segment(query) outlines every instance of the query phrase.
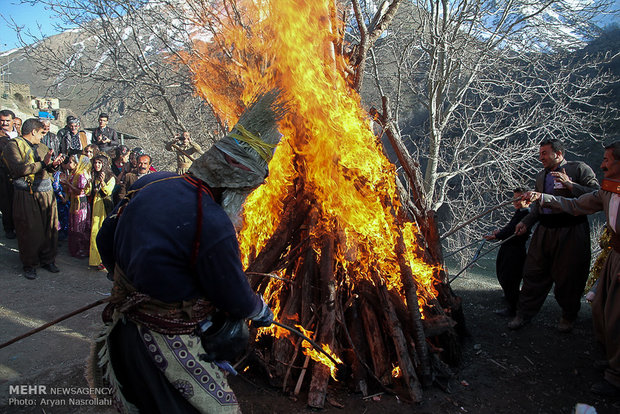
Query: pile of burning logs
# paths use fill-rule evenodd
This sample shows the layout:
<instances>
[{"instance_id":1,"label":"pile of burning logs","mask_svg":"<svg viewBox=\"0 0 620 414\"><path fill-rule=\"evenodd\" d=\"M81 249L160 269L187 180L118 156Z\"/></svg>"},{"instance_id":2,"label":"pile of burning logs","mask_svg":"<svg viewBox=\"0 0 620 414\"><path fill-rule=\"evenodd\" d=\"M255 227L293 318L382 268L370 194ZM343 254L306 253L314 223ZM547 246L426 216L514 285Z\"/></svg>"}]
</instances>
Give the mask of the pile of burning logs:
<instances>
[{"instance_id":1,"label":"pile of burning logs","mask_svg":"<svg viewBox=\"0 0 620 414\"><path fill-rule=\"evenodd\" d=\"M304 383L308 384L308 406L319 408L324 406L330 377L350 385L363 394L368 395L369 387L399 394L404 401L421 402L422 388L429 386L438 378L451 375L447 363L457 363L460 356L459 339L454 326L461 321L460 301L450 289L441 266L441 250L432 214L412 214L423 236L419 247L427 262L437 265L435 278L438 295L426 295L420 307L418 293L420 288L412 269L405 258L405 245L402 233L398 234L394 248L400 273L400 289L388 288L382 276L375 271L353 278L350 269L343 269L336 256L344 250L335 224L330 231L320 224L321 208L309 192L304 191L304 184L298 180L289 188L280 224L268 242L250 261L247 272L254 275L251 280L256 291L268 298L278 297L276 303L270 302L277 319L284 324L302 329L332 354L342 358L342 364L335 365L325 357L323 363L309 353L309 343L281 329L259 337L255 347L272 382L287 392L298 394ZM396 147L402 162L408 162L402 148ZM278 271L279 277L259 276Z\"/></svg>"}]
</instances>

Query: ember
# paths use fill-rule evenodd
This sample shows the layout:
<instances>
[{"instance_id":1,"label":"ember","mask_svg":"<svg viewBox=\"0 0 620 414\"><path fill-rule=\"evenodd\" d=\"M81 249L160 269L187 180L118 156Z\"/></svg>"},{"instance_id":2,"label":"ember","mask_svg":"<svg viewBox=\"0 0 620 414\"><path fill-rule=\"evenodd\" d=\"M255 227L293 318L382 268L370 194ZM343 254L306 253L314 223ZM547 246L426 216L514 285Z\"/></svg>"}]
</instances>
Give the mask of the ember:
<instances>
[{"instance_id":1,"label":"ember","mask_svg":"<svg viewBox=\"0 0 620 414\"><path fill-rule=\"evenodd\" d=\"M250 272L274 272L283 280L267 277L252 277L253 286L264 295L279 321L298 328L316 339L330 355L344 357L353 370L352 380L358 389L365 389L368 376L384 386L390 385L396 377L407 389L410 400L421 401L421 386L418 376L425 382L430 381L430 361L422 319L432 316L432 320L447 318L438 302L436 286L441 284L441 267L423 260L425 249L419 229L402 210L397 189L395 168L384 155L380 141L371 130L371 119L361 106L358 94L350 88L343 69L345 64L337 46L342 44L343 25L329 1L274 0L270 2L236 2L243 8L234 12L223 6L204 18L220 30L210 41L196 40L195 46L201 58L192 60L198 93L207 100L224 123L233 125L245 104L258 92L277 87L284 91L290 110L279 127L284 136L270 163L270 177L246 200L243 216L244 225L239 235L243 260ZM335 367L329 359L284 329L274 326L265 332L274 337L266 365L272 368L286 390L295 361L303 358L299 352L301 347L306 358L298 378L297 393L308 366L308 356L318 363L312 364L308 403L314 407L323 407L329 378Z\"/></svg>"}]
</instances>

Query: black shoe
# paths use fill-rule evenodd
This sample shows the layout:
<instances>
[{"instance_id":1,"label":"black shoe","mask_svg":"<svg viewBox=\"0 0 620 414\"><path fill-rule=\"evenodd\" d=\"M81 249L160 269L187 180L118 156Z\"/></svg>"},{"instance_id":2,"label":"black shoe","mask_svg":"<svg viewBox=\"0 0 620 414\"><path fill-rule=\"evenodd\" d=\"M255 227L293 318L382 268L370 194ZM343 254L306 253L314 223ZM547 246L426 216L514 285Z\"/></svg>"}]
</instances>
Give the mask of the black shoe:
<instances>
[{"instance_id":1,"label":"black shoe","mask_svg":"<svg viewBox=\"0 0 620 414\"><path fill-rule=\"evenodd\" d=\"M505 308L503 309L494 310L493 313L499 316L506 317L515 317L517 312L508 308Z\"/></svg>"},{"instance_id":2,"label":"black shoe","mask_svg":"<svg viewBox=\"0 0 620 414\"><path fill-rule=\"evenodd\" d=\"M591 389L590 389L592 393L606 397L620 397L620 388L612 384L605 380L592 384Z\"/></svg>"},{"instance_id":3,"label":"black shoe","mask_svg":"<svg viewBox=\"0 0 620 414\"><path fill-rule=\"evenodd\" d=\"M16 238L16 234L14 230L9 231L5 232L5 235L7 239L14 239Z\"/></svg>"},{"instance_id":4,"label":"black shoe","mask_svg":"<svg viewBox=\"0 0 620 414\"><path fill-rule=\"evenodd\" d=\"M37 274L35 268L31 267L26 267L22 270L24 270L24 276L26 279L33 280L37 278Z\"/></svg>"},{"instance_id":5,"label":"black shoe","mask_svg":"<svg viewBox=\"0 0 620 414\"><path fill-rule=\"evenodd\" d=\"M58 273L59 271L58 267L53 262L48 264L42 265L42 268L52 273Z\"/></svg>"}]
</instances>

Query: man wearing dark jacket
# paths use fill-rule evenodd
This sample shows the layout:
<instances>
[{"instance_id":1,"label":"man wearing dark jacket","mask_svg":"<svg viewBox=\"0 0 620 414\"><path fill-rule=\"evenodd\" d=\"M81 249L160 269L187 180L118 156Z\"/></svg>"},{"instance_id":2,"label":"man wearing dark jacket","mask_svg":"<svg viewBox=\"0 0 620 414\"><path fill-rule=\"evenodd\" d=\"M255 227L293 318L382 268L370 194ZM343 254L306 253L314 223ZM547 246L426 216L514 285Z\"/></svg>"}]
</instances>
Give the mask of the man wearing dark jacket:
<instances>
[{"instance_id":1,"label":"man wearing dark jacket","mask_svg":"<svg viewBox=\"0 0 620 414\"><path fill-rule=\"evenodd\" d=\"M241 177L246 189L257 188L267 175L267 160L262 160L255 149L243 147L229 136L214 145L204 161L195 163L191 172L182 175L166 172L145 175L130 188L131 192L105 221L98 234L97 243L103 263L108 269L114 269L114 284L110 304L103 313L108 327L98 343L100 347L99 360L90 366L102 367L113 391L112 397L128 412L157 413L239 413L239 408L235 395L228 385L224 372L229 366L215 353L208 363L203 358L205 348L217 342L199 332L206 324L215 323L217 312L224 312L236 321L250 319L255 326L270 326L274 316L262 298L253 292L243 270L235 229L221 203L226 192L239 185ZM224 165L214 163L208 157L224 158L220 145L227 150L234 146L239 152ZM277 121L263 112L268 103L258 107L264 123L273 127ZM264 129L254 126L252 133L259 137L271 136ZM247 163L246 158L261 159L259 168L252 169L255 163ZM274 148L277 142L270 141L263 144ZM95 381L102 378L93 370Z\"/></svg>"},{"instance_id":2,"label":"man wearing dark jacket","mask_svg":"<svg viewBox=\"0 0 620 414\"><path fill-rule=\"evenodd\" d=\"M98 120L99 126L93 131L92 138L92 143L97 144L100 150L105 153L109 153L115 149L119 144L116 131L108 126L109 118L108 113L100 113Z\"/></svg>"}]
</instances>

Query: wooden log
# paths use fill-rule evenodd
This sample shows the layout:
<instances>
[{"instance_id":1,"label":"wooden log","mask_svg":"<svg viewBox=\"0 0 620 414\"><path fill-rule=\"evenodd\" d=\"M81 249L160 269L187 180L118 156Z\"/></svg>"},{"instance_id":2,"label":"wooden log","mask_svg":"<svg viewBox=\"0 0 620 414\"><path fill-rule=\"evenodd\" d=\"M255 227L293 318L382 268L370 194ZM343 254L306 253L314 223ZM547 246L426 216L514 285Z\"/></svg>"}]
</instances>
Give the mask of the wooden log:
<instances>
[{"instance_id":1,"label":"wooden log","mask_svg":"<svg viewBox=\"0 0 620 414\"><path fill-rule=\"evenodd\" d=\"M388 354L386 346L383 340L383 333L381 327L384 325L379 323L375 314L371 307L365 302L359 303L360 314L362 318L363 326L375 376L379 379L382 385L387 385L391 383L391 365L388 358Z\"/></svg>"},{"instance_id":2,"label":"wooden log","mask_svg":"<svg viewBox=\"0 0 620 414\"><path fill-rule=\"evenodd\" d=\"M377 285L379 298L386 316L387 323L387 327L390 332L396 351L403 379L407 388L409 396L413 402L422 402L422 391L421 386L408 350L406 339L390 298L385 285L379 282Z\"/></svg>"},{"instance_id":3,"label":"wooden log","mask_svg":"<svg viewBox=\"0 0 620 414\"><path fill-rule=\"evenodd\" d=\"M423 386L430 386L432 382L432 376L429 353L426 343L426 338L418 303L417 286L411 268L407 262L405 256L405 250L406 248L403 237L402 232L398 229L396 248L397 261L399 265L401 281L407 300L407 307L411 317L411 321L413 325L413 337L415 342L417 355L420 360L421 368L421 378Z\"/></svg>"},{"instance_id":4,"label":"wooden log","mask_svg":"<svg viewBox=\"0 0 620 414\"><path fill-rule=\"evenodd\" d=\"M345 329L349 326L348 332L352 350L354 355L351 363L353 380L356 392L361 392L364 397L368 395L367 380L367 371L365 366L361 361L366 359L368 354L366 342L364 340L364 330L358 304L355 300L352 306L346 310L345 325Z\"/></svg>"},{"instance_id":5,"label":"wooden log","mask_svg":"<svg viewBox=\"0 0 620 414\"><path fill-rule=\"evenodd\" d=\"M255 260L250 263L246 271L250 272L267 273L273 270L275 264L285 251L294 232L298 230L306 219L311 205L303 199L296 199L295 194L289 194L284 201L286 208L282 218L274 233L258 254ZM252 282L253 287L259 286L261 279L257 277Z\"/></svg>"},{"instance_id":6,"label":"wooden log","mask_svg":"<svg viewBox=\"0 0 620 414\"><path fill-rule=\"evenodd\" d=\"M275 374L281 381L285 377L289 362L295 353L295 346L289 336L279 338L275 338L272 350L272 357L275 362ZM301 289L295 284L287 284L282 288L288 290L288 296L282 299L283 306L279 317L279 321L288 325L293 325L299 323L299 314L301 303ZM299 269L302 263L299 263L295 270Z\"/></svg>"},{"instance_id":7,"label":"wooden log","mask_svg":"<svg viewBox=\"0 0 620 414\"><path fill-rule=\"evenodd\" d=\"M318 337L320 343L329 345L331 350L335 351L334 343L335 325L335 303L336 297L334 271L334 257L335 247L334 238L329 234L321 245L320 274L323 291L321 296L323 305L321 315L320 329ZM326 366L319 363L314 363L312 371L312 378L308 395L308 406L315 408L324 408L328 384L330 376L330 369Z\"/></svg>"},{"instance_id":8,"label":"wooden log","mask_svg":"<svg viewBox=\"0 0 620 414\"><path fill-rule=\"evenodd\" d=\"M301 309L300 320L303 327L308 326L310 319L314 317L314 314L317 310L317 305L319 298L319 291L314 289L314 285L318 285L318 268L317 264L318 260L315 250L310 246L305 253L303 272L299 276L302 278L300 282L302 291L301 300ZM314 207L310 212L310 217L308 223L308 229L315 229L318 219L318 211Z\"/></svg>"},{"instance_id":9,"label":"wooden log","mask_svg":"<svg viewBox=\"0 0 620 414\"><path fill-rule=\"evenodd\" d=\"M451 318L444 314L445 315L436 315L429 318L428 317L422 321L424 329L425 335L427 337L439 336L451 330L457 323Z\"/></svg>"}]
</instances>

